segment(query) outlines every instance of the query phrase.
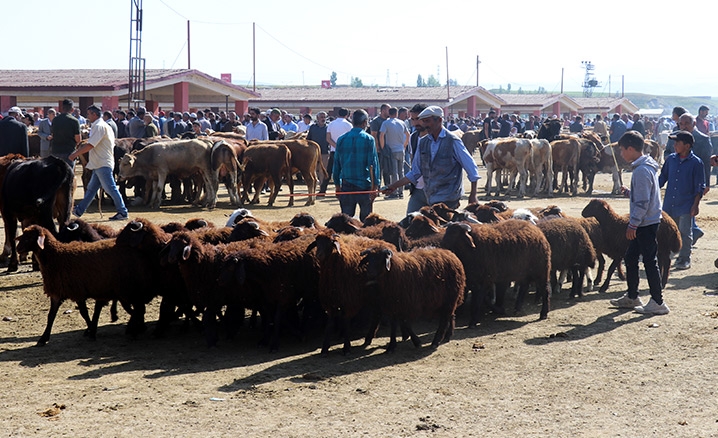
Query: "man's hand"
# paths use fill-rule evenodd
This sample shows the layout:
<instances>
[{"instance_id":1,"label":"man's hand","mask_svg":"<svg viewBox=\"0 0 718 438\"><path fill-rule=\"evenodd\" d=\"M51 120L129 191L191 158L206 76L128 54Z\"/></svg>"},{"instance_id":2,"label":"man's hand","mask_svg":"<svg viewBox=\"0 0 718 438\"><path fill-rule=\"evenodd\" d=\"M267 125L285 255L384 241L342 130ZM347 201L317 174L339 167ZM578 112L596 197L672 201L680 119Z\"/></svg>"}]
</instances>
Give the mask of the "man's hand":
<instances>
[{"instance_id":1,"label":"man's hand","mask_svg":"<svg viewBox=\"0 0 718 438\"><path fill-rule=\"evenodd\" d=\"M468 200L469 204L477 204L478 202L477 197L474 193L474 195L469 195L469 196Z\"/></svg>"},{"instance_id":2,"label":"man's hand","mask_svg":"<svg viewBox=\"0 0 718 438\"><path fill-rule=\"evenodd\" d=\"M630 190L627 186L623 185L622 185L620 189L621 194L625 197L629 197L630 195Z\"/></svg>"},{"instance_id":3,"label":"man's hand","mask_svg":"<svg viewBox=\"0 0 718 438\"><path fill-rule=\"evenodd\" d=\"M630 242L630 240L634 240L636 237L636 230L629 227L628 227L626 231L626 237Z\"/></svg>"}]
</instances>

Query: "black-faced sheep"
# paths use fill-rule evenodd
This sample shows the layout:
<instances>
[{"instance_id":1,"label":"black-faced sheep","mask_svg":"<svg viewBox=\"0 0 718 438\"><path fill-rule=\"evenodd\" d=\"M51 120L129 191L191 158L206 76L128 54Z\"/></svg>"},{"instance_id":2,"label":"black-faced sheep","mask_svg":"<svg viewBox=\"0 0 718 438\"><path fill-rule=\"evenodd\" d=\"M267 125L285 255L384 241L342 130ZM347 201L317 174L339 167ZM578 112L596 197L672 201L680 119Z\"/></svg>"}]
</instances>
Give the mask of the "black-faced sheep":
<instances>
[{"instance_id":1,"label":"black-faced sheep","mask_svg":"<svg viewBox=\"0 0 718 438\"><path fill-rule=\"evenodd\" d=\"M154 297L157 286L150 268L151 264L142 253L132 248L117 246L113 240L103 240L96 242L75 242L64 244L56 240L50 231L42 227L34 225L25 229L19 240L18 247L25 251L33 251L38 261L43 279L44 292L52 299L46 328L37 345L45 345L49 339L54 319L61 304L66 298L76 302L84 319L88 324L88 335L94 339L101 307L109 301L119 299L131 316L127 326L128 334L135 335L144 330L145 305ZM91 322L84 303L88 299L94 299L96 304Z\"/></svg>"},{"instance_id":2,"label":"black-faced sheep","mask_svg":"<svg viewBox=\"0 0 718 438\"><path fill-rule=\"evenodd\" d=\"M607 271L606 279L598 292L606 292L609 286L611 276L620 263L625 253L629 243L625 236L626 231L629 221L628 215L618 215L606 200L592 199L582 211L582 217L595 217L601 225L605 244L600 251L614 260ZM669 275L671 262L670 257L671 252L679 252L681 247L681 237L677 226L671 217L664 212L657 232L658 250L657 256L662 285L666 285Z\"/></svg>"},{"instance_id":3,"label":"black-faced sheep","mask_svg":"<svg viewBox=\"0 0 718 438\"><path fill-rule=\"evenodd\" d=\"M431 345L435 349L441 342L447 342L453 335L455 310L463 301L466 280L463 267L459 259L451 251L435 248L421 248L407 253L396 253L386 248L374 247L363 251L361 264L366 266L367 287L371 287L376 295L375 302L378 311L391 319L391 337L387 350L391 352L396 348L396 333L397 323L401 323L407 330L415 346L420 348L421 342L411 328L411 323L421 317L439 317L439 324Z\"/></svg>"},{"instance_id":4,"label":"black-faced sheep","mask_svg":"<svg viewBox=\"0 0 718 438\"><path fill-rule=\"evenodd\" d=\"M456 223L448 225L441 246L454 252L462 262L467 276L467 287L472 291L470 327L478 322L481 306L492 287L496 283L497 293L497 306L502 307L503 291L507 288L510 282L515 281L519 284L519 292L515 306L516 311L520 310L530 283L535 282L538 296L543 300L539 318L546 319L550 307L549 290L549 277L551 253L550 245L541 231L535 226L523 221L513 220L506 220L493 225Z\"/></svg>"}]
</instances>

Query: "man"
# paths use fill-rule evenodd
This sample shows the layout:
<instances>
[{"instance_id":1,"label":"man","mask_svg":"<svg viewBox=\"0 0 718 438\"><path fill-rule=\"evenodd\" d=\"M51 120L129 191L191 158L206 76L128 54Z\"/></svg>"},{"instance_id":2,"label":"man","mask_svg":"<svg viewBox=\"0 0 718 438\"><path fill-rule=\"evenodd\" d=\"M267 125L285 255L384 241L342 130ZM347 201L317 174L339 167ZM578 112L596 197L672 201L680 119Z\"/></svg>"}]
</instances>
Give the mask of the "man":
<instances>
[{"instance_id":1,"label":"man","mask_svg":"<svg viewBox=\"0 0 718 438\"><path fill-rule=\"evenodd\" d=\"M308 113L303 115L302 120L298 122L298 131L296 131L300 133L303 132L308 131L312 123L312 116Z\"/></svg>"},{"instance_id":2,"label":"man","mask_svg":"<svg viewBox=\"0 0 718 438\"><path fill-rule=\"evenodd\" d=\"M404 177L404 169L403 164L405 157L405 150L409 140L409 132L404 123L397 118L398 114L398 109L395 106L388 111L389 118L381 125L379 137L379 145L380 153L386 155L388 152L389 158L389 184L393 183ZM387 199L396 198L403 199L403 189L397 193L388 196ZM388 151L384 151L385 147Z\"/></svg>"},{"instance_id":3,"label":"man","mask_svg":"<svg viewBox=\"0 0 718 438\"><path fill-rule=\"evenodd\" d=\"M282 120L279 125L280 125L281 130L282 129L286 132L298 132L299 127L298 126L293 120L292 115L288 113L282 116Z\"/></svg>"},{"instance_id":4,"label":"man","mask_svg":"<svg viewBox=\"0 0 718 438\"><path fill-rule=\"evenodd\" d=\"M427 108L426 104L420 103L414 105L409 112L413 131L410 136L409 147L406 148L410 155L408 162L411 164L418 150L419 139L426 135L426 129L419 119L419 115L423 110ZM419 177L416 184L410 184L410 197L407 206L407 214L417 211L423 206L428 204L423 188L424 184L423 177ZM409 171L412 170L410 166ZM409 172L407 171L405 175Z\"/></svg>"},{"instance_id":5,"label":"man","mask_svg":"<svg viewBox=\"0 0 718 438\"><path fill-rule=\"evenodd\" d=\"M481 139L493 139L493 123L496 113L494 110L490 110L488 116L484 120L482 126L482 132Z\"/></svg>"},{"instance_id":6,"label":"man","mask_svg":"<svg viewBox=\"0 0 718 438\"><path fill-rule=\"evenodd\" d=\"M511 122L509 120L509 114L503 114L499 119L500 128L499 132L498 137L501 138L509 137L512 126Z\"/></svg>"},{"instance_id":7,"label":"man","mask_svg":"<svg viewBox=\"0 0 718 438\"><path fill-rule=\"evenodd\" d=\"M675 132L681 129L678 124L680 116L688 112L686 109L680 106L678 106L673 108L672 112L671 119L675 124L673 127L672 131ZM674 152L673 144L674 146L674 141L669 138L667 141L665 150L664 151L664 158Z\"/></svg>"},{"instance_id":8,"label":"man","mask_svg":"<svg viewBox=\"0 0 718 438\"><path fill-rule=\"evenodd\" d=\"M644 137L635 131L628 131L619 140L620 152L623 159L631 163L632 171L630 190L623 185L622 192L630 198L629 211L629 223L625 232L629 245L624 256L626 270L627 292L620 298L610 300L610 304L619 308L633 308L637 313L659 315L668 314L670 310L663 300L661 282L657 260L657 233L661 219L661 197L657 171L659 165L649 156L643 154L644 146ZM651 297L648 303L644 305L639 298L639 256L642 258Z\"/></svg>"},{"instance_id":9,"label":"man","mask_svg":"<svg viewBox=\"0 0 718 438\"><path fill-rule=\"evenodd\" d=\"M333 169L333 177L337 187L337 192L342 212L350 216L354 216L358 204L360 211L360 221L364 220L372 210L372 205L377 193L363 193L342 195L341 192L359 192L374 191L380 176L377 152L373 137L365 132L368 122L368 114L362 109L355 111L352 117L353 128L339 138L336 147Z\"/></svg>"},{"instance_id":10,"label":"man","mask_svg":"<svg viewBox=\"0 0 718 438\"><path fill-rule=\"evenodd\" d=\"M576 115L574 121L570 126L569 132L573 133L580 133L583 131L584 127L582 123L582 117L577 115L577 117Z\"/></svg>"},{"instance_id":11,"label":"man","mask_svg":"<svg viewBox=\"0 0 718 438\"><path fill-rule=\"evenodd\" d=\"M699 107L698 115L695 120L696 124L696 128L701 132L706 135L710 135L710 125L707 119L708 114L709 110L708 106L703 105Z\"/></svg>"},{"instance_id":12,"label":"man","mask_svg":"<svg viewBox=\"0 0 718 438\"><path fill-rule=\"evenodd\" d=\"M246 132L245 137L248 141L251 140L257 140L264 141L269 140L267 126L259 120L259 116L261 112L259 108L254 107L249 109L250 123L246 127Z\"/></svg>"},{"instance_id":13,"label":"man","mask_svg":"<svg viewBox=\"0 0 718 438\"><path fill-rule=\"evenodd\" d=\"M144 116L144 120L145 130L143 134L144 138L154 137L159 135L159 130L154 123L154 119L152 115L147 112Z\"/></svg>"},{"instance_id":14,"label":"man","mask_svg":"<svg viewBox=\"0 0 718 438\"><path fill-rule=\"evenodd\" d=\"M125 111L117 111L117 121L116 123L118 131L118 138L125 138L129 136L128 124L130 123L126 119L127 115Z\"/></svg>"},{"instance_id":15,"label":"man","mask_svg":"<svg viewBox=\"0 0 718 438\"><path fill-rule=\"evenodd\" d=\"M334 157L337 142L340 137L352 129L352 124L347 120L349 116L349 110L346 108L340 108L338 111L338 117L327 125L327 132L326 139L329 146L329 155L327 167L328 173L333 169ZM320 193L325 193L329 183L329 178L325 179L320 186ZM338 180L334 179L335 185L338 185Z\"/></svg>"},{"instance_id":16,"label":"man","mask_svg":"<svg viewBox=\"0 0 718 438\"><path fill-rule=\"evenodd\" d=\"M705 188L704 195L710 190L709 183L711 169L710 168L710 158L712 154L712 145L710 137L704 134L697 129L694 117L689 113L685 113L678 118L678 126L680 130L691 132L694 138L692 149L693 154L700 158L704 167L704 176L706 184Z\"/></svg>"},{"instance_id":17,"label":"man","mask_svg":"<svg viewBox=\"0 0 718 438\"><path fill-rule=\"evenodd\" d=\"M166 135L166 126L167 120L165 116L166 115L164 111L159 111L158 115L159 131L161 135Z\"/></svg>"},{"instance_id":18,"label":"man","mask_svg":"<svg viewBox=\"0 0 718 438\"><path fill-rule=\"evenodd\" d=\"M92 176L85 190L84 198L73 208L73 214L80 218L94 198L101 186L111 197L118 213L108 219L114 221L128 219L128 211L118 190L113 176L114 160L113 150L114 146L114 134L107 124L101 119L101 110L96 106L92 105L87 110L88 118L91 123L90 133L87 142L79 149L71 153L68 158L74 161L79 155L89 151L89 160L86 168L92 171Z\"/></svg>"},{"instance_id":19,"label":"man","mask_svg":"<svg viewBox=\"0 0 718 438\"><path fill-rule=\"evenodd\" d=\"M75 108L73 111L72 115L76 118L81 126L84 125L88 124L87 123L86 119L82 116L79 108Z\"/></svg>"},{"instance_id":20,"label":"man","mask_svg":"<svg viewBox=\"0 0 718 438\"><path fill-rule=\"evenodd\" d=\"M40 150L40 157L45 158L50 155L50 147L52 139L52 122L56 116L56 112L54 108L50 108L47 113L47 118L43 119L39 122L38 129L38 135L41 139Z\"/></svg>"},{"instance_id":21,"label":"man","mask_svg":"<svg viewBox=\"0 0 718 438\"><path fill-rule=\"evenodd\" d=\"M146 109L143 107L139 107L136 112L136 116L131 119L128 126L129 130L129 137L138 138L143 138L145 135L145 120Z\"/></svg>"},{"instance_id":22,"label":"man","mask_svg":"<svg viewBox=\"0 0 718 438\"><path fill-rule=\"evenodd\" d=\"M611 143L616 143L623 135L627 130L627 126L625 122L621 118L620 114L614 114L609 130L609 137Z\"/></svg>"},{"instance_id":23,"label":"man","mask_svg":"<svg viewBox=\"0 0 718 438\"><path fill-rule=\"evenodd\" d=\"M179 137L187 130L187 126L183 120L182 122L182 114L179 112L174 112L173 116L173 120L167 121L167 132L170 138L175 138Z\"/></svg>"},{"instance_id":24,"label":"man","mask_svg":"<svg viewBox=\"0 0 718 438\"><path fill-rule=\"evenodd\" d=\"M328 170L328 175L321 180L319 193L325 193L330 177L330 173L331 169L328 167L329 159L329 144L327 140L327 127L326 122L327 112L322 111L317 114L317 122L308 126L307 139L316 142L320 147L321 156L320 158L324 168ZM324 187L324 192L320 189Z\"/></svg>"},{"instance_id":25,"label":"man","mask_svg":"<svg viewBox=\"0 0 718 438\"><path fill-rule=\"evenodd\" d=\"M419 176L424 176L424 190L427 200L427 205L443 202L450 208L457 209L463 192L463 179L462 167L466 172L471 185L468 203L476 203L477 182L479 178L478 167L460 139L443 127L443 110L437 106L429 106L419 114L420 123L426 127L427 133L420 141L412 163L412 170L403 178L387 187L382 193L388 194L397 188L409 183L417 184Z\"/></svg>"},{"instance_id":26,"label":"man","mask_svg":"<svg viewBox=\"0 0 718 438\"><path fill-rule=\"evenodd\" d=\"M264 123L267 125L267 129L269 137L269 140L278 140L284 138L280 131L279 122L281 116L281 112L276 107L270 110L269 114Z\"/></svg>"},{"instance_id":27,"label":"man","mask_svg":"<svg viewBox=\"0 0 718 438\"><path fill-rule=\"evenodd\" d=\"M604 122L601 115L596 115L594 126L594 132L599 135L602 141L606 141L609 137L608 128L605 121Z\"/></svg>"},{"instance_id":28,"label":"man","mask_svg":"<svg viewBox=\"0 0 718 438\"><path fill-rule=\"evenodd\" d=\"M705 172L702 160L692 152L694 141L693 135L687 131L677 131L669 136L674 142L675 152L666 157L659 178L660 187L667 185L663 210L672 217L678 226L682 239L682 246L675 264L675 269L680 270L690 269L691 247L693 243L693 221L699 210L699 204L705 190Z\"/></svg>"},{"instance_id":29,"label":"man","mask_svg":"<svg viewBox=\"0 0 718 438\"><path fill-rule=\"evenodd\" d=\"M627 130L630 130L632 128L633 122L631 117L630 119L627 113L623 113L622 115L621 113L621 120L626 124Z\"/></svg>"},{"instance_id":30,"label":"man","mask_svg":"<svg viewBox=\"0 0 718 438\"><path fill-rule=\"evenodd\" d=\"M389 110L391 106L387 104L382 104L380 107L380 113L370 122L370 132L373 137L378 148L380 143L379 140L379 132L383 123L388 119ZM391 176L389 170L391 166L390 159L391 161L391 156L388 150L378 150L382 177L383 175L384 184L388 186L391 182Z\"/></svg>"},{"instance_id":31,"label":"man","mask_svg":"<svg viewBox=\"0 0 718 438\"><path fill-rule=\"evenodd\" d=\"M199 122L201 130L201 132L205 132L209 129L212 129L210 121L206 118L205 119L205 115L202 111L198 111L197 116L197 122Z\"/></svg>"},{"instance_id":32,"label":"man","mask_svg":"<svg viewBox=\"0 0 718 438\"><path fill-rule=\"evenodd\" d=\"M220 111L219 114L219 120L216 121L216 126L213 130L218 131L224 132L224 129L223 131L224 126L228 121L225 111Z\"/></svg>"},{"instance_id":33,"label":"man","mask_svg":"<svg viewBox=\"0 0 718 438\"><path fill-rule=\"evenodd\" d=\"M199 121L196 120L192 122L192 124L193 132L196 137L207 136L207 132L202 131L201 125Z\"/></svg>"},{"instance_id":34,"label":"man","mask_svg":"<svg viewBox=\"0 0 718 438\"><path fill-rule=\"evenodd\" d=\"M636 131L639 132L645 139L646 133L645 125L642 119L640 114L637 113L633 115L633 123L631 127L630 126L630 130Z\"/></svg>"},{"instance_id":35,"label":"man","mask_svg":"<svg viewBox=\"0 0 718 438\"><path fill-rule=\"evenodd\" d=\"M115 138L118 138L118 127L112 117L112 113L109 111L104 111L102 117L105 122L110 126L113 131Z\"/></svg>"},{"instance_id":36,"label":"man","mask_svg":"<svg viewBox=\"0 0 718 438\"><path fill-rule=\"evenodd\" d=\"M18 106L12 106L8 112L8 116L0 120L0 157L11 153L20 154L26 157L29 157L29 146L27 128L25 124L21 122L22 112Z\"/></svg>"},{"instance_id":37,"label":"man","mask_svg":"<svg viewBox=\"0 0 718 438\"><path fill-rule=\"evenodd\" d=\"M63 159L74 169L74 160L69 159L69 155L74 152L77 146L81 142L80 127L79 121L71 115L75 103L70 99L64 99L61 105L61 114L56 116L52 124L52 142L50 151L50 155Z\"/></svg>"}]
</instances>

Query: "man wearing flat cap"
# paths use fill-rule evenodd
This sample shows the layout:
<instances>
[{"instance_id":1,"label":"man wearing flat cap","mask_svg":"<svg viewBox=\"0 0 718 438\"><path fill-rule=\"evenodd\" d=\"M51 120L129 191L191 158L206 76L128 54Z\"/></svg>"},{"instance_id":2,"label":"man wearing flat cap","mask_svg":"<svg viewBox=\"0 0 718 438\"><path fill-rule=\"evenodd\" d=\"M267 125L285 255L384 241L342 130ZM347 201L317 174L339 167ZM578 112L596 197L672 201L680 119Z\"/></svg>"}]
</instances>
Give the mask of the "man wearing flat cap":
<instances>
[{"instance_id":1,"label":"man wearing flat cap","mask_svg":"<svg viewBox=\"0 0 718 438\"><path fill-rule=\"evenodd\" d=\"M466 171L471 187L468 203L476 203L477 182L479 178L478 167L464 145L461 140L443 126L443 109L437 106L429 106L419 114L419 123L426 128L427 134L419 141L418 148L412 161L412 169L400 180L389 185L383 192L387 194L409 183L417 184L419 177L423 177L427 206L442 202L451 208L458 208L460 199L463 193L463 177L462 169Z\"/></svg>"},{"instance_id":2,"label":"man wearing flat cap","mask_svg":"<svg viewBox=\"0 0 718 438\"><path fill-rule=\"evenodd\" d=\"M663 210L677 223L682 239L682 246L675 264L675 269L680 270L689 269L691 265L691 247L694 242L693 220L699 212L699 203L704 193L705 185L705 178L704 165L701 159L693 153L694 137L692 133L684 130L680 130L673 133L668 137L674 141L675 152L666 157L659 176L659 183L661 187L667 183L663 206Z\"/></svg>"},{"instance_id":3,"label":"man wearing flat cap","mask_svg":"<svg viewBox=\"0 0 718 438\"><path fill-rule=\"evenodd\" d=\"M19 107L13 106L8 110L8 116L0 120L0 157L12 153L20 154L27 157L29 156L29 149L27 129L25 125L18 120L22 117L22 112Z\"/></svg>"}]
</instances>

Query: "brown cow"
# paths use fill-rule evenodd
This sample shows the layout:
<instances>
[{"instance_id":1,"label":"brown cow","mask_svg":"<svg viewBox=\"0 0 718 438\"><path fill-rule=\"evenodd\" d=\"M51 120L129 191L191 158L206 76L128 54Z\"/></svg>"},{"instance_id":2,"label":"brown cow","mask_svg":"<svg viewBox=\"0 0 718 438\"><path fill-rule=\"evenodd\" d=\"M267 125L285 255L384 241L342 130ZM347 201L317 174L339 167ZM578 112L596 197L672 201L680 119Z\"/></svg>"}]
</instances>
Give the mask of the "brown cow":
<instances>
[{"instance_id":1,"label":"brown cow","mask_svg":"<svg viewBox=\"0 0 718 438\"><path fill-rule=\"evenodd\" d=\"M242 164L242 201L249 201L248 189L253 182L255 195L250 204L258 204L260 192L266 179L270 177L272 185L272 191L267 205L272 207L281 186L282 177L286 178L290 191L290 199L288 205L292 207L294 190L291 169L291 153L288 147L280 142L250 142L249 146L244 152Z\"/></svg>"},{"instance_id":2,"label":"brown cow","mask_svg":"<svg viewBox=\"0 0 718 438\"><path fill-rule=\"evenodd\" d=\"M568 174L570 171L572 175L571 192L571 196L576 196L578 192L578 188L577 184L578 178L579 163L581 150L581 145L578 138L573 136L569 137L551 142L552 155L554 167L554 180L556 180L558 172L562 171L562 182L558 187L560 192L568 191ZM554 183L555 188L558 185Z\"/></svg>"},{"instance_id":3,"label":"brown cow","mask_svg":"<svg viewBox=\"0 0 718 438\"><path fill-rule=\"evenodd\" d=\"M526 192L526 186L528 174L527 170L531 156L532 146L530 140L514 138L502 138L489 141L484 156L484 160L487 170L487 178L486 191L487 195L491 195L491 181L492 175L496 170L496 181L497 185L496 196L500 196L501 184L501 178L500 169L506 169L511 171L511 176L510 180L512 183L517 172L520 178L519 183L518 197L521 198L525 196Z\"/></svg>"},{"instance_id":4,"label":"brown cow","mask_svg":"<svg viewBox=\"0 0 718 438\"><path fill-rule=\"evenodd\" d=\"M300 172L306 182L309 196L304 206L314 205L315 199L317 177L316 173L318 163L320 167L322 178L328 178L328 174L326 169L321 161L321 154L319 145L315 142L309 140L295 139L289 140L267 141L250 141L249 146L264 144L283 144L291 151L291 175ZM293 197L288 205L293 206Z\"/></svg>"},{"instance_id":5,"label":"brown cow","mask_svg":"<svg viewBox=\"0 0 718 438\"><path fill-rule=\"evenodd\" d=\"M247 148L247 142L243 138L240 140L232 138L223 139L219 137L210 137L214 144L211 157L212 169L214 173L214 182L218 183L223 179L229 195L231 205L241 205L241 201L238 190L239 177L240 173L240 163ZM218 190L218 186L214 189L216 194Z\"/></svg>"},{"instance_id":6,"label":"brown cow","mask_svg":"<svg viewBox=\"0 0 718 438\"><path fill-rule=\"evenodd\" d=\"M478 147L481 140L482 128L477 130L470 130L464 133L461 138L470 155L472 155Z\"/></svg>"}]
</instances>

